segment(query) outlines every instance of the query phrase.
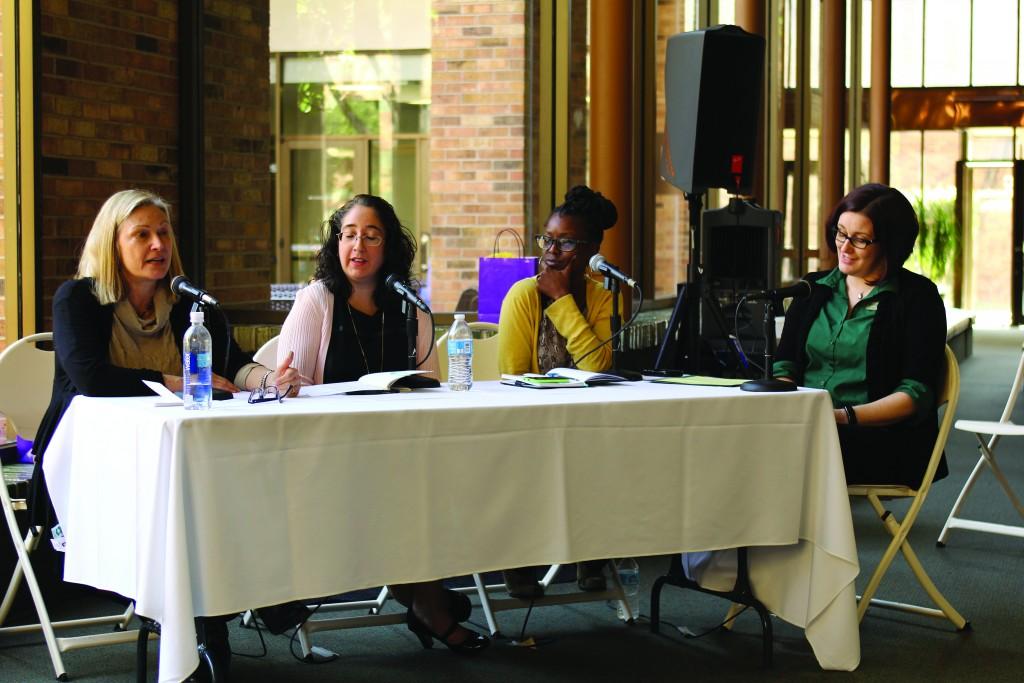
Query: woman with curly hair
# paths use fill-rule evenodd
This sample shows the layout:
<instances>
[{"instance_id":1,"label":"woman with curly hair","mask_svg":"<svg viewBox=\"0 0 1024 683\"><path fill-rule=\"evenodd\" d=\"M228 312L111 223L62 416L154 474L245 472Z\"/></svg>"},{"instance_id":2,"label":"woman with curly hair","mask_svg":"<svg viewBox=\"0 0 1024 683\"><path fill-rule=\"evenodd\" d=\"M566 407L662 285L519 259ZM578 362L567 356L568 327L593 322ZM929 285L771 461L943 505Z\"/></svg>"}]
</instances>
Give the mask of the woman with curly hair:
<instances>
[{"instance_id":1,"label":"woman with curly hair","mask_svg":"<svg viewBox=\"0 0 1024 683\"><path fill-rule=\"evenodd\" d=\"M499 323L499 367L502 374L545 373L556 367L574 367L595 372L607 370L612 364L612 346L603 343L611 337L612 294L588 274L588 261L599 249L605 231L614 226L618 217L614 204L600 193L585 186L574 186L565 196L564 202L553 210L537 243L542 252L540 274L514 283L503 301ZM543 595L543 589L528 568L505 570L505 582L510 595L522 599L533 599ZM606 582L603 573L604 559L578 563L578 588L588 591L605 590Z\"/></svg>"},{"instance_id":2,"label":"woman with curly hair","mask_svg":"<svg viewBox=\"0 0 1024 683\"><path fill-rule=\"evenodd\" d=\"M359 194L331 214L325 224L324 241L318 255L314 282L300 291L282 329L277 352L281 359L294 352L293 365L317 384L356 380L366 373L406 369L408 361L405 322L398 297L384 285L388 274L407 282L415 254L414 239L402 225L391 204L378 196ZM421 583L389 586L394 597L407 608L407 626L427 649L435 638L459 654L474 654L489 646L489 638L459 625L469 617L470 605L466 596L445 589L439 580ZM417 310L419 326L417 337L418 359L435 378L439 375L437 356L430 353L432 336L430 317Z\"/></svg>"}]
</instances>

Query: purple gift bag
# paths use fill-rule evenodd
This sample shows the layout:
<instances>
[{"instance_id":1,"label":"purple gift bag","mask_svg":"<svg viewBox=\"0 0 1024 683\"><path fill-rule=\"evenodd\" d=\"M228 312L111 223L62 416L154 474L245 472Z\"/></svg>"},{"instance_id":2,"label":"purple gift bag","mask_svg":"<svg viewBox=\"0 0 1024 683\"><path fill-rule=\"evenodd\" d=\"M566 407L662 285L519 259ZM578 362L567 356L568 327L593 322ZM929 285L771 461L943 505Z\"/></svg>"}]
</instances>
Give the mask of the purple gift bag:
<instances>
[{"instance_id":1,"label":"purple gift bag","mask_svg":"<svg viewBox=\"0 0 1024 683\"><path fill-rule=\"evenodd\" d=\"M518 233L514 230L507 228L497 232L491 257L479 257L478 317L480 321L498 323L502 301L510 288L515 282L536 275L537 257L523 257L524 245ZM516 239L519 256L504 256L498 249L500 238L505 233L510 233Z\"/></svg>"}]
</instances>

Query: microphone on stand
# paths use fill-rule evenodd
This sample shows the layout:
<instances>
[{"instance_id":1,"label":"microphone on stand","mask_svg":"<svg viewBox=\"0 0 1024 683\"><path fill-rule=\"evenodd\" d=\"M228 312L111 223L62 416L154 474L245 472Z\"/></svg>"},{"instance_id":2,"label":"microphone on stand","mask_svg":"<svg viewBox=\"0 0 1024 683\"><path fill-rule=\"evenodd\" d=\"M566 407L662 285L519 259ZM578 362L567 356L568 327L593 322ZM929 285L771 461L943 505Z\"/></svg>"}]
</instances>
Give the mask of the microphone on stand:
<instances>
[{"instance_id":1,"label":"microphone on stand","mask_svg":"<svg viewBox=\"0 0 1024 683\"><path fill-rule=\"evenodd\" d=\"M185 276L180 275L173 278L170 284L171 291L180 296L186 297L198 303L214 307L220 306L218 300L205 291L192 284Z\"/></svg>"},{"instance_id":2,"label":"microphone on stand","mask_svg":"<svg viewBox=\"0 0 1024 683\"><path fill-rule=\"evenodd\" d=\"M432 312L425 302L421 299L394 274L389 274L385 279L385 285L394 291L403 299L428 314Z\"/></svg>"},{"instance_id":3,"label":"microphone on stand","mask_svg":"<svg viewBox=\"0 0 1024 683\"><path fill-rule=\"evenodd\" d=\"M807 281L802 279L790 286L753 293L745 296L747 301L752 301L769 299L773 300L789 298L792 297L797 298L810 295L813 286Z\"/></svg>"},{"instance_id":4,"label":"microphone on stand","mask_svg":"<svg viewBox=\"0 0 1024 683\"><path fill-rule=\"evenodd\" d=\"M635 288L638 284L635 280L624 273L615 266L609 262L600 254L596 254L589 260L589 266L592 270L619 281L627 285L631 288Z\"/></svg>"}]
</instances>

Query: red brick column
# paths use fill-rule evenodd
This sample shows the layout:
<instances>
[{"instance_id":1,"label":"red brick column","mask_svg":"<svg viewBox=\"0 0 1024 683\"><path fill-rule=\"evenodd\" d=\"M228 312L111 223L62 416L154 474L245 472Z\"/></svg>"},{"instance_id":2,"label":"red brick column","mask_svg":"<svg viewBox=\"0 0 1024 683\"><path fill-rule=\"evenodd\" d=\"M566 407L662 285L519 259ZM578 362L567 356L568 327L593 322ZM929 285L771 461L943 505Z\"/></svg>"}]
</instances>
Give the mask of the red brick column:
<instances>
[{"instance_id":1,"label":"red brick column","mask_svg":"<svg viewBox=\"0 0 1024 683\"><path fill-rule=\"evenodd\" d=\"M477 288L478 256L489 254L496 233L507 226L523 232L527 186L524 180L526 104L525 0L509 0L482 5L474 0L433 0L432 79L430 114L431 226L432 307L439 311L453 311L463 289Z\"/></svg>"}]
</instances>

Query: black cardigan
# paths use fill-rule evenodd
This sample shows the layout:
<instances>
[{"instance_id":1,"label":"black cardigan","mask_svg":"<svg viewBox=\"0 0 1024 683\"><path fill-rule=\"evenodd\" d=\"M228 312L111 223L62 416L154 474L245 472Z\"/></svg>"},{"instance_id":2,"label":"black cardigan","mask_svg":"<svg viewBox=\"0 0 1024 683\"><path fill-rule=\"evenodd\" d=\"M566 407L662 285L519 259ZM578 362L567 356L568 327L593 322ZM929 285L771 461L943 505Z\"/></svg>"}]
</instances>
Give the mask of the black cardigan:
<instances>
[{"instance_id":1,"label":"black cardigan","mask_svg":"<svg viewBox=\"0 0 1024 683\"><path fill-rule=\"evenodd\" d=\"M53 300L53 340L55 352L55 370L51 400L38 429L33 447L36 458L30 498L33 524L48 524L49 505L41 466L46 448L64 413L74 397L80 394L90 396L144 396L152 393L140 380L162 382L162 373L156 370L123 368L110 363L109 346L112 333L114 304L101 305L93 292L93 279L85 278L66 281L58 288ZM215 315L205 322L213 339L214 351L213 364L214 372L230 379L253 357L242 352L233 339L229 339L223 319ZM174 338L180 353L183 335L189 326L190 300L180 299L172 305L170 320ZM224 367L226 346L230 342L229 366Z\"/></svg>"},{"instance_id":2,"label":"black cardigan","mask_svg":"<svg viewBox=\"0 0 1024 683\"><path fill-rule=\"evenodd\" d=\"M902 268L894 275L899 291L877 294L878 309L868 337L866 353L866 372L869 401L877 400L892 393L903 378L915 379L928 386L936 396L943 380L946 332L945 309L936 287L929 279ZM901 483L915 487L919 485L938 434L937 406L924 418L912 417L902 422L885 427L840 427L839 432L847 469L848 483ZM810 328L833 292L831 288L816 283L831 271L808 274L805 278L813 284L809 297L794 299L786 315L785 325L775 359L792 361L801 369L807 365L805 347ZM944 455L934 479L941 479L948 474ZM801 376L793 378L800 384L804 380Z\"/></svg>"}]
</instances>

